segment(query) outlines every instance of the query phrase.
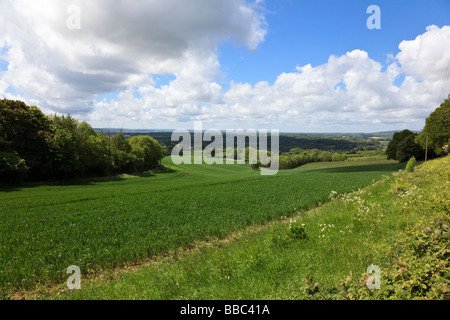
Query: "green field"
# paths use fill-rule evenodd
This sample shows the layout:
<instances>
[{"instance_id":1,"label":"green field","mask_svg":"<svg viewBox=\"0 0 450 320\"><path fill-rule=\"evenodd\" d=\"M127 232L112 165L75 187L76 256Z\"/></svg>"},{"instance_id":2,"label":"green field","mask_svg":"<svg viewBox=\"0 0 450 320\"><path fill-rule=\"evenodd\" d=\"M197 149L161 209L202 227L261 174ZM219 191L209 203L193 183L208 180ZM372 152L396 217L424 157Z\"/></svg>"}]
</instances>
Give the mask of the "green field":
<instances>
[{"instance_id":1,"label":"green field","mask_svg":"<svg viewBox=\"0 0 450 320\"><path fill-rule=\"evenodd\" d=\"M299 169L305 169L330 168L345 167L366 166L370 166L374 165L376 166L381 165L394 164L399 163L394 160L390 160L382 159L368 159L369 157L363 158L351 158L345 161L327 162L317 162L309 163L298 168Z\"/></svg>"},{"instance_id":2,"label":"green field","mask_svg":"<svg viewBox=\"0 0 450 320\"><path fill-rule=\"evenodd\" d=\"M450 220L450 157L428 162L417 168L414 173L402 172L385 178L360 190L340 196L322 206L264 226L248 228L242 232L236 232L222 240L216 239L208 243L198 243L194 250L181 251L146 262L135 268L110 271L92 279L83 280L81 290L68 291L63 284L46 292L28 295L32 299L132 299L171 300L254 300L357 299L407 300L416 299L448 300L450 281L449 255L450 251L449 224ZM380 290L369 290L365 283L367 266L376 264L381 269ZM296 233L301 226L305 232Z\"/></svg>"},{"instance_id":3,"label":"green field","mask_svg":"<svg viewBox=\"0 0 450 320\"><path fill-rule=\"evenodd\" d=\"M94 274L131 262L137 261L192 244L195 240L204 240L216 237L220 238L251 225L260 225L284 216L289 216L316 206L327 201L332 190L340 194L355 190L402 168L402 164L379 164L321 169L303 169L280 171L276 176L260 176L259 172L245 165L194 165L174 166L167 157L164 162L170 171L138 176L120 177L108 180L81 181L59 185L26 186L0 189L0 288L2 296L8 296L12 292L34 288L38 285L63 283L67 277L65 271L69 265L79 265L83 275Z\"/></svg>"}]
</instances>

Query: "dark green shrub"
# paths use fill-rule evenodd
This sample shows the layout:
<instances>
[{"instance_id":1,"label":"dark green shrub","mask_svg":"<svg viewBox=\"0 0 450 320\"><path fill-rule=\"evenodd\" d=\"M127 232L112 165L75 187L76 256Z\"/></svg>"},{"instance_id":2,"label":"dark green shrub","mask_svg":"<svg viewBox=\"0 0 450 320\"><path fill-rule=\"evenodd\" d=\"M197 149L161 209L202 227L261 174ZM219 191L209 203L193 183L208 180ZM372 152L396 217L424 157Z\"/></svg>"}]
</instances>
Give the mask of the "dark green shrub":
<instances>
[{"instance_id":1,"label":"dark green shrub","mask_svg":"<svg viewBox=\"0 0 450 320\"><path fill-rule=\"evenodd\" d=\"M306 227L304 224L300 225L291 223L289 226L289 232L290 236L298 240L303 240L308 238Z\"/></svg>"}]
</instances>

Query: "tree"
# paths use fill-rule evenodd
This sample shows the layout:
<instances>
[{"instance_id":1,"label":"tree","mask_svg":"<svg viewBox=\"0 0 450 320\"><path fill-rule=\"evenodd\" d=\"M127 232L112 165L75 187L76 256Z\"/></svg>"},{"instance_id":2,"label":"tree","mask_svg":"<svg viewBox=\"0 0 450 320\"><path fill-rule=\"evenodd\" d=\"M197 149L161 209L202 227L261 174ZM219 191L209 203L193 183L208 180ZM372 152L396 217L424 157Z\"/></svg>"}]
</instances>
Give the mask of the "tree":
<instances>
[{"instance_id":1,"label":"tree","mask_svg":"<svg viewBox=\"0 0 450 320\"><path fill-rule=\"evenodd\" d=\"M131 152L131 147L129 143L123 134L123 132L119 132L111 138L111 149L114 150L118 150L123 151L128 153Z\"/></svg>"},{"instance_id":2,"label":"tree","mask_svg":"<svg viewBox=\"0 0 450 320\"><path fill-rule=\"evenodd\" d=\"M422 159L424 155L424 152L420 145L415 142L415 135L410 135L405 138L398 144L397 149L396 159L400 162L404 162L408 161L411 157Z\"/></svg>"},{"instance_id":3,"label":"tree","mask_svg":"<svg viewBox=\"0 0 450 320\"><path fill-rule=\"evenodd\" d=\"M73 131L69 128L62 126L55 121L54 130L54 134L49 141L50 149L52 155L51 160L51 172L49 175L50 178L65 179L75 178L78 174L80 163L76 139ZM57 120L55 116L53 120Z\"/></svg>"},{"instance_id":4,"label":"tree","mask_svg":"<svg viewBox=\"0 0 450 320\"><path fill-rule=\"evenodd\" d=\"M108 139L101 133L96 132L88 123L79 121L70 115L55 115L48 117L41 112L37 107L30 107L20 101L14 101L3 99L0 104L0 182L15 180L25 176L29 179L35 180L62 179L62 180L83 177L99 176L114 173L131 173L150 169L157 165L166 154L165 149L154 139L150 137L137 137L129 141L125 137L122 132Z\"/></svg>"},{"instance_id":5,"label":"tree","mask_svg":"<svg viewBox=\"0 0 450 320\"><path fill-rule=\"evenodd\" d=\"M320 151L318 155L318 161L321 162L331 162L332 160L333 154L331 152L327 151Z\"/></svg>"},{"instance_id":6,"label":"tree","mask_svg":"<svg viewBox=\"0 0 450 320\"><path fill-rule=\"evenodd\" d=\"M51 147L52 157L52 171L51 176L60 179L103 175L109 172L110 166L110 162L107 156L107 147L106 138L101 134L96 132L90 125L85 122L80 122L71 116L64 116L53 115L52 120L54 135L49 141Z\"/></svg>"},{"instance_id":7,"label":"tree","mask_svg":"<svg viewBox=\"0 0 450 320\"><path fill-rule=\"evenodd\" d=\"M36 107L33 106L29 107L23 102L4 99L0 101L0 136L3 140L0 144L0 151L7 151L12 153L16 153L19 158L24 159L29 170L30 177L35 180L45 178L47 168L46 165L49 160L49 150L48 139L53 135L51 123L51 120Z\"/></svg>"},{"instance_id":8,"label":"tree","mask_svg":"<svg viewBox=\"0 0 450 320\"><path fill-rule=\"evenodd\" d=\"M105 136L97 132L86 122L81 122L78 126L79 143L78 144L82 175L94 176L92 175L102 175L108 172L110 168L110 164L107 154L108 156L107 144Z\"/></svg>"},{"instance_id":9,"label":"tree","mask_svg":"<svg viewBox=\"0 0 450 320\"><path fill-rule=\"evenodd\" d=\"M132 173L138 171L136 167L138 160L135 155L131 153L131 147L128 141L124 136L122 131L111 138L111 151L112 169L117 173Z\"/></svg>"},{"instance_id":10,"label":"tree","mask_svg":"<svg viewBox=\"0 0 450 320\"><path fill-rule=\"evenodd\" d=\"M336 154L333 154L332 159L333 163L335 161L346 161L348 158L349 157L345 154L335 153Z\"/></svg>"},{"instance_id":11,"label":"tree","mask_svg":"<svg viewBox=\"0 0 450 320\"><path fill-rule=\"evenodd\" d=\"M403 130L403 131L395 133L392 140L390 142L386 151L387 157L389 159L398 160L401 162L407 161L413 156L419 159L423 158L423 150L419 144L414 141L417 135L409 130Z\"/></svg>"},{"instance_id":12,"label":"tree","mask_svg":"<svg viewBox=\"0 0 450 320\"><path fill-rule=\"evenodd\" d=\"M448 99L447 99L433 112L430 115L426 120L426 124L424 128L422 133L417 137L417 141L424 149L425 147L427 138L428 136L428 144L429 150L433 152L438 156L442 156L449 153L450 133L450 95Z\"/></svg>"},{"instance_id":13,"label":"tree","mask_svg":"<svg viewBox=\"0 0 450 320\"><path fill-rule=\"evenodd\" d=\"M137 160L136 169L139 171L143 171L151 169L160 163L160 161L164 156L163 148L156 140L151 137L147 136L135 136L130 139L129 143L131 147L131 152L136 156Z\"/></svg>"},{"instance_id":14,"label":"tree","mask_svg":"<svg viewBox=\"0 0 450 320\"><path fill-rule=\"evenodd\" d=\"M14 152L0 152L0 183L5 183L20 182L25 176L27 172L28 168L24 159L22 159Z\"/></svg>"}]
</instances>

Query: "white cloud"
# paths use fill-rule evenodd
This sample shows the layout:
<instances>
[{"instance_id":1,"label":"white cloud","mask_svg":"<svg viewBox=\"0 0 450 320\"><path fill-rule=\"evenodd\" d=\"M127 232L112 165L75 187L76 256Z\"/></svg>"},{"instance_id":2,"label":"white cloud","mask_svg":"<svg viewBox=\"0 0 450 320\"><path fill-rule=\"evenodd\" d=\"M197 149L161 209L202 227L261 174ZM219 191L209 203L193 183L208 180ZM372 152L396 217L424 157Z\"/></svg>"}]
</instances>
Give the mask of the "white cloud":
<instances>
[{"instance_id":1,"label":"white cloud","mask_svg":"<svg viewBox=\"0 0 450 320\"><path fill-rule=\"evenodd\" d=\"M382 130L407 128L414 129L422 129L426 117L439 105L438 98L442 88L445 74L450 58L450 26L439 27L432 26L414 40L402 42L399 46L400 51L396 57L391 56L386 67L369 57L368 53L360 50L353 50L339 57L331 56L326 64L314 67L308 65L297 68L297 72L281 74L272 86L262 83L251 86L247 84L233 84L225 96L225 105L218 108L230 109L237 118L255 117L259 116L270 120L269 124L290 130L307 131ZM404 82L399 86L395 86L395 79L404 75ZM443 91L450 94L450 79Z\"/></svg>"},{"instance_id":2,"label":"white cloud","mask_svg":"<svg viewBox=\"0 0 450 320\"><path fill-rule=\"evenodd\" d=\"M327 62L318 66L298 66L296 72L281 73L272 85L263 80L255 84L230 82L230 89L225 90L216 81L221 75L217 46L227 40L254 49L264 40L267 26L259 6L261 1L230 0L152 1L99 0L93 1L14 0L0 2L0 43L7 45L9 49L4 58L9 62L8 70L0 74L0 95L10 98L19 98L31 104L37 104L46 112L69 112L97 126L133 128L166 128L191 127L194 120L203 120L215 128L276 128L295 131L372 131L409 128L421 130L426 116L437 107L446 69L450 58L450 27L431 26L415 39L400 43L398 55L390 55L384 64L371 59L368 52L356 49L341 56L331 56ZM69 4L78 4L81 9L81 30L69 30L66 26L67 14L66 10ZM154 79L160 74L172 74L175 79L159 87ZM112 101L98 100L99 96L109 92L120 92ZM396 86L397 80L403 78L403 83ZM17 93L7 92L11 86ZM450 92L450 80L445 91Z\"/></svg>"},{"instance_id":3,"label":"white cloud","mask_svg":"<svg viewBox=\"0 0 450 320\"><path fill-rule=\"evenodd\" d=\"M10 48L6 56L10 64L8 71L2 75L2 90L6 84L27 97L37 99L41 106L59 111L77 111L81 114L92 110L91 101L99 94L123 90L131 86L146 86L149 75L162 74L174 74L177 78L167 90L167 101L173 104L189 101L203 100L209 97L216 102L217 86L210 84L220 71L217 55L218 44L230 40L253 49L263 40L266 32L264 17L257 9L255 4L247 4L245 0L194 0L183 2L176 0L152 1L98 0L94 1L52 0L16 0L0 2L0 42ZM68 14L67 9L72 4L79 5L81 14L81 30L72 30L67 27ZM191 90L199 85L201 90Z\"/></svg>"},{"instance_id":4,"label":"white cloud","mask_svg":"<svg viewBox=\"0 0 450 320\"><path fill-rule=\"evenodd\" d=\"M402 67L402 71L413 76L418 80L436 82L442 81L445 71L450 60L450 26L444 26L441 28L433 25L428 27L426 32L415 39L408 41L404 41L399 45L400 51L397 58Z\"/></svg>"}]
</instances>

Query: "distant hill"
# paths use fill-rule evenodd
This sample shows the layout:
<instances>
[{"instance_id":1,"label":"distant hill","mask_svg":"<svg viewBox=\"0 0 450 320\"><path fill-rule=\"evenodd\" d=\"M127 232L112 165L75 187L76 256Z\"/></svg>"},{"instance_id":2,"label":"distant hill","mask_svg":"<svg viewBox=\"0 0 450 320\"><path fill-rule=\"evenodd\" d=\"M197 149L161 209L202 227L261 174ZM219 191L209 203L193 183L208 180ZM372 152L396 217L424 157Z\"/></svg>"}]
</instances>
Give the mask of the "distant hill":
<instances>
[{"instance_id":1,"label":"distant hill","mask_svg":"<svg viewBox=\"0 0 450 320\"><path fill-rule=\"evenodd\" d=\"M280 152L289 152L292 148L297 148L306 150L311 149L317 149L325 151L344 152L359 150L375 150L382 146L376 141L371 141L370 137L378 137L390 140L395 132L393 131L388 132L366 133L280 133ZM171 139L173 130L169 129L159 130L133 129L112 129L98 128L94 130L108 134L114 135L120 132L124 134L127 139L137 135L147 135L152 137L170 149L179 142L171 142ZM203 147L209 146L210 142L204 142ZM270 138L267 146L271 149Z\"/></svg>"}]
</instances>

